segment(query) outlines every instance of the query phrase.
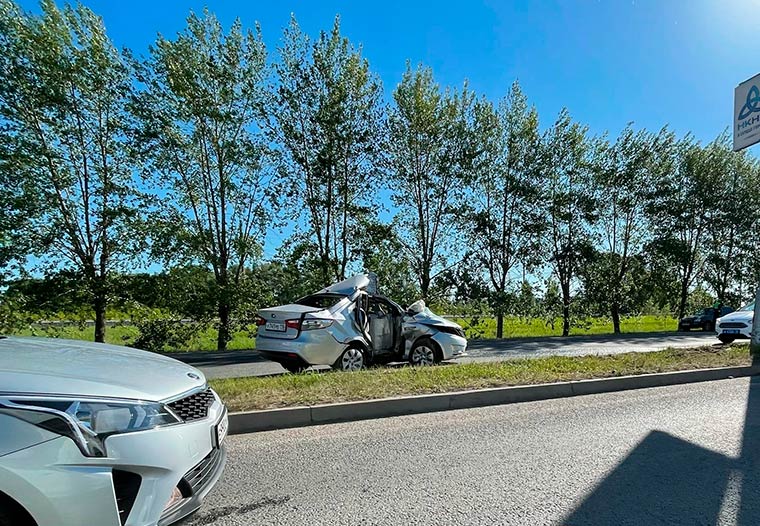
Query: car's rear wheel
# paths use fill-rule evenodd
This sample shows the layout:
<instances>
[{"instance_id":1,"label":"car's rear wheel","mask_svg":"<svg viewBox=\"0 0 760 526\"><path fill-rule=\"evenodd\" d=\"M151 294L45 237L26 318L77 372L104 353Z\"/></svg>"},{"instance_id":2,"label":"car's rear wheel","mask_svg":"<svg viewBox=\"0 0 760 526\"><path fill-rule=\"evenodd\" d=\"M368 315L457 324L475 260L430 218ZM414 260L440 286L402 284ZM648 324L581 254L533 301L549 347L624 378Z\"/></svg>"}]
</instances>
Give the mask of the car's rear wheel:
<instances>
[{"instance_id":1,"label":"car's rear wheel","mask_svg":"<svg viewBox=\"0 0 760 526\"><path fill-rule=\"evenodd\" d=\"M425 338L415 343L415 344L411 350L409 359L412 366L426 366L433 365L439 361L437 350L435 344L429 339Z\"/></svg>"},{"instance_id":2,"label":"car's rear wheel","mask_svg":"<svg viewBox=\"0 0 760 526\"><path fill-rule=\"evenodd\" d=\"M722 334L718 335L718 338L722 343L727 344L734 342L736 340L736 336L732 335L729 335Z\"/></svg>"},{"instance_id":3,"label":"car's rear wheel","mask_svg":"<svg viewBox=\"0 0 760 526\"><path fill-rule=\"evenodd\" d=\"M349 372L354 371L359 371L365 367L365 359L364 354L361 349L354 347L348 347L343 353L338 361L337 365L340 370Z\"/></svg>"}]
</instances>

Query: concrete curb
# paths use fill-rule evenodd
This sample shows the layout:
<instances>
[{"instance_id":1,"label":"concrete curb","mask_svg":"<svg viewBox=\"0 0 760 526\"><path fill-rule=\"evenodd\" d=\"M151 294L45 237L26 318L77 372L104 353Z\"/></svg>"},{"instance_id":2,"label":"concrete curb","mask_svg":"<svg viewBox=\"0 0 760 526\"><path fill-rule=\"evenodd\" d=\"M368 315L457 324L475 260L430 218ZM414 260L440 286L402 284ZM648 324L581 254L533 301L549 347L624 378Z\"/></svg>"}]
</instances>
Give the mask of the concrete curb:
<instances>
[{"instance_id":1,"label":"concrete curb","mask_svg":"<svg viewBox=\"0 0 760 526\"><path fill-rule=\"evenodd\" d=\"M416 396L390 398L352 402L233 413L229 415L230 434L237 434L322 424L342 422L479 407L627 390L760 375L760 366L742 366L672 372L534 385L506 387Z\"/></svg>"}]
</instances>

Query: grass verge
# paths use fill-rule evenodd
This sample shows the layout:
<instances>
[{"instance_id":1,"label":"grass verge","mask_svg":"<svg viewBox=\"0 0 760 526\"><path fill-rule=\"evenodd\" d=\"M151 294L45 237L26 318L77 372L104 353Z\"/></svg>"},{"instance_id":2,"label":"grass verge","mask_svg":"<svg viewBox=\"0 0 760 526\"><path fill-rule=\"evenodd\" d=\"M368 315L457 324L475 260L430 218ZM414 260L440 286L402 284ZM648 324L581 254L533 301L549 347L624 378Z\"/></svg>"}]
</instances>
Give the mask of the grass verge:
<instances>
[{"instance_id":1,"label":"grass verge","mask_svg":"<svg viewBox=\"0 0 760 526\"><path fill-rule=\"evenodd\" d=\"M733 345L718 348L670 349L657 352L620 354L609 356L553 357L484 363L453 364L422 368L403 367L397 368L376 368L354 373L335 372L295 374L267 377L252 377L211 380L211 384L232 411L239 411L373 399L394 396L449 392L505 386L523 385L717 367L751 365L748 345Z\"/></svg>"}]
</instances>

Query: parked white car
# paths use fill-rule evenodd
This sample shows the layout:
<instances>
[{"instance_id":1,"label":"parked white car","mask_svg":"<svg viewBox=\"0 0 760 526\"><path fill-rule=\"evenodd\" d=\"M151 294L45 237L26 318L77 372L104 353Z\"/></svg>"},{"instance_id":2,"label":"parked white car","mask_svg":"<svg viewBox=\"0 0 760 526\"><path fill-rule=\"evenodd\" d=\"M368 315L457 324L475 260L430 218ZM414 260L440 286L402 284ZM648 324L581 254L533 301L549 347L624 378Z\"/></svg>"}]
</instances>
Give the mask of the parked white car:
<instances>
[{"instance_id":1,"label":"parked white car","mask_svg":"<svg viewBox=\"0 0 760 526\"><path fill-rule=\"evenodd\" d=\"M467 342L461 326L432 313L420 299L405 310L388 298L367 292L370 282L369 276L361 274L332 285L319 292L300 299L292 304L263 309L259 313L256 350L265 357L280 364L291 372L298 372L310 366L325 365L347 371L359 370L370 364L394 361L408 361L413 365L427 365L465 355Z\"/></svg>"},{"instance_id":2,"label":"parked white car","mask_svg":"<svg viewBox=\"0 0 760 526\"><path fill-rule=\"evenodd\" d=\"M197 510L222 473L226 458L224 444L228 424L226 408L198 370L168 357L123 347L70 340L0 337L0 526L163 526L174 523Z\"/></svg>"},{"instance_id":3,"label":"parked white car","mask_svg":"<svg viewBox=\"0 0 760 526\"><path fill-rule=\"evenodd\" d=\"M753 303L717 319L715 329L719 340L724 343L730 343L738 339L750 339L753 322L754 308L754 303Z\"/></svg>"}]
</instances>

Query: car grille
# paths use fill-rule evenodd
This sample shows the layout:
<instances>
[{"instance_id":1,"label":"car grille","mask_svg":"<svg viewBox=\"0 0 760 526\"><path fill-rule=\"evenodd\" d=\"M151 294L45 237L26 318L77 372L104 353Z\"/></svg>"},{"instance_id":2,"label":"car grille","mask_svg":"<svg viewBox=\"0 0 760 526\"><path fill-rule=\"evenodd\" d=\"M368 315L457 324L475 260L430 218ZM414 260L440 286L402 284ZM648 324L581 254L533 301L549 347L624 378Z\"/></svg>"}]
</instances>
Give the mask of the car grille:
<instances>
[{"instance_id":1,"label":"car grille","mask_svg":"<svg viewBox=\"0 0 760 526\"><path fill-rule=\"evenodd\" d=\"M209 477L215 472L218 465L223 459L220 448L214 448L205 458L184 475L183 482L187 484L186 488L189 487L192 496L203 489L208 482Z\"/></svg>"},{"instance_id":2,"label":"car grille","mask_svg":"<svg viewBox=\"0 0 760 526\"><path fill-rule=\"evenodd\" d=\"M739 329L748 327L747 326L747 324L742 322L725 322L720 324L721 329L722 328L739 328Z\"/></svg>"},{"instance_id":3,"label":"car grille","mask_svg":"<svg viewBox=\"0 0 760 526\"><path fill-rule=\"evenodd\" d=\"M170 403L168 405L179 418L186 422L192 421L205 418L208 413L208 408L215 402L215 397L210 388L209 389L188 396Z\"/></svg>"}]
</instances>

